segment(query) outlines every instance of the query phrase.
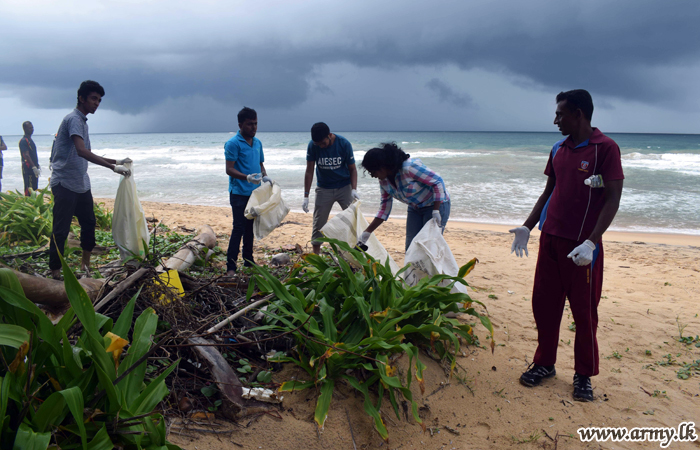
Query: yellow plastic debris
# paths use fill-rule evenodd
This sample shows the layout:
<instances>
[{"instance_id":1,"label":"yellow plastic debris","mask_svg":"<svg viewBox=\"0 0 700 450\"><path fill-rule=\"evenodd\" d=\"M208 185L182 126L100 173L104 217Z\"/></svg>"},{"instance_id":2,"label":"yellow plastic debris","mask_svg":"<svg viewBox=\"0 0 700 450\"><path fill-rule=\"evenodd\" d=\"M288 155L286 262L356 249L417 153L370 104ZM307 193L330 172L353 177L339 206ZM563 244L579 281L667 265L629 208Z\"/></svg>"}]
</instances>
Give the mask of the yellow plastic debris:
<instances>
[{"instance_id":1,"label":"yellow plastic debris","mask_svg":"<svg viewBox=\"0 0 700 450\"><path fill-rule=\"evenodd\" d=\"M184 290L177 270L169 270L164 272L159 275L160 280L167 286L174 290L180 297L184 296ZM162 304L167 304L171 302L165 295L161 295L158 300Z\"/></svg>"}]
</instances>

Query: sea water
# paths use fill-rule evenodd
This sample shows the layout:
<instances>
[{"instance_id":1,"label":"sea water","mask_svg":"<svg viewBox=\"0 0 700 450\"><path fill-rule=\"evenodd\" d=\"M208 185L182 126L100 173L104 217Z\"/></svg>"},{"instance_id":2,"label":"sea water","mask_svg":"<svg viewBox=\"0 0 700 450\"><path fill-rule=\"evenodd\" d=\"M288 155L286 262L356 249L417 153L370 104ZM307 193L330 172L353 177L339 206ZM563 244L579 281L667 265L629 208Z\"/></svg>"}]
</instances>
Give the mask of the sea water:
<instances>
[{"instance_id":1,"label":"sea water","mask_svg":"<svg viewBox=\"0 0 700 450\"><path fill-rule=\"evenodd\" d=\"M414 158L420 158L423 163L443 177L451 197L451 220L518 225L525 220L545 186L546 177L543 173L552 145L562 137L557 133L443 132L338 132L352 143L358 167L358 191L362 199L362 211L367 215L376 214L380 194L377 180L372 178L361 169L360 164L366 151L380 143L394 141ZM622 134L609 133L621 148L625 179L620 209L612 226L612 230L700 234L700 135ZM232 133L90 134L94 153L112 158L131 157L134 161L134 175L141 200L221 206L228 206L227 177L225 172L224 143L233 136ZM310 137L308 132L259 132L257 136L263 143L267 173L283 188L283 198L293 211L301 212L306 150ZM4 135L9 150L3 151L4 163L2 190L23 190L17 141L22 137ZM89 172L94 197L115 197L119 177L107 169L90 163ZM34 136L42 169L40 187L46 187L52 136ZM395 201L391 217L405 217L407 206Z\"/></svg>"}]
</instances>

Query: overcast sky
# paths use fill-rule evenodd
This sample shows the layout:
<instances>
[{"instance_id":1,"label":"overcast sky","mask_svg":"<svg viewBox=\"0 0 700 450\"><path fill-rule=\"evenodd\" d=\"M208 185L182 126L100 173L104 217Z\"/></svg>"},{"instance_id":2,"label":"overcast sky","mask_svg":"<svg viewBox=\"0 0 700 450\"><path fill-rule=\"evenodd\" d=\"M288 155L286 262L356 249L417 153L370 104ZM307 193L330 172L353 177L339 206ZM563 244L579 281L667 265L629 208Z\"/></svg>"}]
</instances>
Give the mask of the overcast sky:
<instances>
[{"instance_id":1,"label":"overcast sky","mask_svg":"<svg viewBox=\"0 0 700 450\"><path fill-rule=\"evenodd\" d=\"M0 135L20 134L23 120L33 120L37 133L55 133L63 116L74 107L77 87L85 79L95 79L107 89L102 105L90 122L91 132L184 132L237 130L236 112L244 105L258 110L260 131L307 131L315 121L325 121L337 131L414 130L553 131L554 96L563 89L586 88L592 93L595 106L593 124L608 132L700 133L700 0L615 0L385 1L373 0L331 1L133 0L107 1L3 0L0 4L2 22L0 46Z\"/></svg>"}]
</instances>

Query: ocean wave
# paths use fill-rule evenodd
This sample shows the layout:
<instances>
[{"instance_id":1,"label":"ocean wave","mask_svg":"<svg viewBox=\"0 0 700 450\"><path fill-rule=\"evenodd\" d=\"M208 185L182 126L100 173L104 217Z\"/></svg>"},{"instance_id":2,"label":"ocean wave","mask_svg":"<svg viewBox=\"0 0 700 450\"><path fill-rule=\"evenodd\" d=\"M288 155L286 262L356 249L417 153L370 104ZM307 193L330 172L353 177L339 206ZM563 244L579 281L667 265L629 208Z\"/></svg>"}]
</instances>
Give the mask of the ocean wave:
<instances>
[{"instance_id":1,"label":"ocean wave","mask_svg":"<svg viewBox=\"0 0 700 450\"><path fill-rule=\"evenodd\" d=\"M465 157L486 156L492 154L489 152L469 152L449 150L443 150L431 151L421 150L419 151L411 151L410 153L412 158L434 158L445 159L452 158Z\"/></svg>"},{"instance_id":2,"label":"ocean wave","mask_svg":"<svg viewBox=\"0 0 700 450\"><path fill-rule=\"evenodd\" d=\"M622 155L622 161L623 167L630 167L649 170L658 170L673 171L684 174L697 176L700 175L700 154L682 153L647 154L636 152L632 152L627 154Z\"/></svg>"}]
</instances>

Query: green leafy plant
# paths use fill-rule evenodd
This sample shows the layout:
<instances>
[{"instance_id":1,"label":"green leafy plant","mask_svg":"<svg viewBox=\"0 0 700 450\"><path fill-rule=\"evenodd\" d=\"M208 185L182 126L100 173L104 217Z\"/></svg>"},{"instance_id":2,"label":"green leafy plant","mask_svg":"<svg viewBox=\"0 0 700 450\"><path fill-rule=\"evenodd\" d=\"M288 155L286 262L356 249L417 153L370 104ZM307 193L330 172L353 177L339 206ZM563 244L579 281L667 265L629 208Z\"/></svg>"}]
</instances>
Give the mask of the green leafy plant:
<instances>
[{"instance_id":1,"label":"green leafy plant","mask_svg":"<svg viewBox=\"0 0 700 450\"><path fill-rule=\"evenodd\" d=\"M48 243L52 231L53 217L53 195L48 185L46 188L34 191L28 196L18 191L0 192L0 246L15 246L22 243L28 243L35 247ZM100 203L94 205L95 214L98 228L110 230L111 226L112 214Z\"/></svg>"},{"instance_id":2,"label":"green leafy plant","mask_svg":"<svg viewBox=\"0 0 700 450\"><path fill-rule=\"evenodd\" d=\"M295 266L284 284L264 267L254 266L255 276L249 285L249 295L257 287L262 293L273 293L276 298L267 310L268 324L258 328L291 333L298 340L294 355L281 355L270 360L276 362L292 362L308 372L310 381L289 381L282 384L279 391L291 391L315 387L319 393L314 418L319 427L323 427L328 413L335 384L342 379L364 396L364 408L382 438L388 440L388 433L380 413L381 402L387 394L395 413L399 416L399 395L410 403L414 420L424 427L410 389L413 377L424 392L423 370L427 367L419 360L419 345L429 349L439 358L446 358L454 369L456 362L453 352L459 351L460 339L473 343L473 326L448 317L444 314L461 312L475 317L493 335L493 328L488 317L479 314L472 306L473 300L466 294L449 292L455 283L468 284L463 279L476 265L475 259L461 268L457 277L439 275L421 280L416 286L408 287L398 275L392 274L388 263L382 264L365 253L337 240L325 239L332 247L332 262L314 254L304 255L302 263ZM399 378L399 371L391 355L400 353L408 354L408 369L404 380ZM367 376L347 375L354 370ZM496 346L492 338L491 349Z\"/></svg>"},{"instance_id":3,"label":"green leafy plant","mask_svg":"<svg viewBox=\"0 0 700 450\"><path fill-rule=\"evenodd\" d=\"M35 246L39 246L47 243L52 229L53 217L52 213L53 199L50 189L47 187L43 189L31 192L30 196L24 196L24 194L17 191L0 192L0 246L26 241Z\"/></svg>"},{"instance_id":4,"label":"green leafy plant","mask_svg":"<svg viewBox=\"0 0 700 450\"><path fill-rule=\"evenodd\" d=\"M59 448L108 449L116 447L127 449L179 449L165 440L165 419L153 409L169 393L164 380L178 364L172 364L153 380L146 380L147 358L157 323L157 315L149 307L136 319L132 328L134 307L138 292L128 303L116 323L95 311L89 298L62 258L65 286L71 307L58 324L53 325L42 311L26 298L14 273L7 269L0 269L0 347L3 364L0 368L0 448L46 449L51 444ZM83 328L79 336L69 339L68 332L78 320ZM126 357L122 353L131 330L131 341Z\"/></svg>"}]
</instances>

